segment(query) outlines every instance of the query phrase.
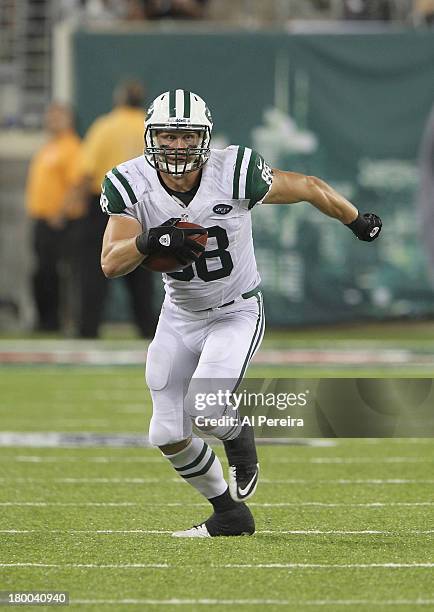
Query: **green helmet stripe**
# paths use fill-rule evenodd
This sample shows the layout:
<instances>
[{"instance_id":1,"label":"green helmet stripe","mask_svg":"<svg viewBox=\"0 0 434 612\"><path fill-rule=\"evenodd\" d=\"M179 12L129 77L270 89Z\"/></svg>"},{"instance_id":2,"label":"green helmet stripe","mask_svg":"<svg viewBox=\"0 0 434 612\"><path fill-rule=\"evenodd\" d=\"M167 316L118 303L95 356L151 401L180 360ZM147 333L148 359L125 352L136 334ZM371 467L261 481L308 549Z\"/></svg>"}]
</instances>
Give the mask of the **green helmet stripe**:
<instances>
[{"instance_id":1,"label":"green helmet stripe","mask_svg":"<svg viewBox=\"0 0 434 612\"><path fill-rule=\"evenodd\" d=\"M236 159L233 182L233 199L239 199L239 193L240 171L245 149L245 147L239 146Z\"/></svg>"},{"instance_id":2,"label":"green helmet stripe","mask_svg":"<svg viewBox=\"0 0 434 612\"><path fill-rule=\"evenodd\" d=\"M129 197L132 204L136 204L137 202L137 198L134 193L130 185L125 177L121 174L117 168L113 168L112 170L113 174L119 181L125 189Z\"/></svg>"},{"instance_id":3,"label":"green helmet stripe","mask_svg":"<svg viewBox=\"0 0 434 612\"><path fill-rule=\"evenodd\" d=\"M170 90L169 93L169 117L176 117L176 90Z\"/></svg>"},{"instance_id":4,"label":"green helmet stripe","mask_svg":"<svg viewBox=\"0 0 434 612\"><path fill-rule=\"evenodd\" d=\"M190 118L191 112L191 93L188 91L184 90L184 118Z\"/></svg>"}]
</instances>

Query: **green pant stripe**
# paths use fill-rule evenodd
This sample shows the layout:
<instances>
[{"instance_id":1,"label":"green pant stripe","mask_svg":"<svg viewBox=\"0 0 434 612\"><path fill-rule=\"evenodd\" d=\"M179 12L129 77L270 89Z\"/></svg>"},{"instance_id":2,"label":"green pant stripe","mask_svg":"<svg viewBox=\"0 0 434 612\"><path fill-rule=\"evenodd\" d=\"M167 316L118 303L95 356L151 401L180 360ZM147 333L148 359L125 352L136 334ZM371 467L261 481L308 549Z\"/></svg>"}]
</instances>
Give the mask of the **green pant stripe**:
<instances>
[{"instance_id":1,"label":"green pant stripe","mask_svg":"<svg viewBox=\"0 0 434 612\"><path fill-rule=\"evenodd\" d=\"M258 316L253 336L245 359L240 374L232 392L233 393L236 391L243 378L251 358L255 351L260 341L264 327L264 313L262 303L262 295L260 292L256 297L258 303L259 309Z\"/></svg>"},{"instance_id":2,"label":"green pant stripe","mask_svg":"<svg viewBox=\"0 0 434 612\"><path fill-rule=\"evenodd\" d=\"M240 146L238 149L234 173L233 184L233 194L232 199L239 199L239 191L240 173L242 161L244 155L245 147Z\"/></svg>"},{"instance_id":3,"label":"green pant stripe","mask_svg":"<svg viewBox=\"0 0 434 612\"><path fill-rule=\"evenodd\" d=\"M259 302L261 313L261 327L254 346L252 350L249 359L249 362L257 349L261 340L261 338L263 334L265 326L265 315L264 311L262 293L260 296Z\"/></svg>"},{"instance_id":4,"label":"green pant stripe","mask_svg":"<svg viewBox=\"0 0 434 612\"><path fill-rule=\"evenodd\" d=\"M134 193L126 178L121 174L117 168L113 168L112 172L114 176L118 179L125 189L129 197L132 204L136 204L137 202L137 198Z\"/></svg>"}]
</instances>

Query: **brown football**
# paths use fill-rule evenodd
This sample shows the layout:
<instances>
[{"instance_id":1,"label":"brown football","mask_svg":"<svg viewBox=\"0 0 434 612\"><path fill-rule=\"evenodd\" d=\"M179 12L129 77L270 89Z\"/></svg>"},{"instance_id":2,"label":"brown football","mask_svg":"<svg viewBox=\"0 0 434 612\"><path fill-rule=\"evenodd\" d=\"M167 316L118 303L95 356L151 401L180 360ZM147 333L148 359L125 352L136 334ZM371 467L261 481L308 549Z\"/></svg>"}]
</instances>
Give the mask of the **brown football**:
<instances>
[{"instance_id":1,"label":"brown football","mask_svg":"<svg viewBox=\"0 0 434 612\"><path fill-rule=\"evenodd\" d=\"M172 255L164 255L157 253L149 256L141 265L145 268L152 271L169 273L179 271L183 269L192 263L191 261L187 264L183 265ZM207 234L192 234L189 238L205 246L209 235ZM198 228L203 229L202 226L192 223L180 221L175 224L180 228Z\"/></svg>"}]
</instances>

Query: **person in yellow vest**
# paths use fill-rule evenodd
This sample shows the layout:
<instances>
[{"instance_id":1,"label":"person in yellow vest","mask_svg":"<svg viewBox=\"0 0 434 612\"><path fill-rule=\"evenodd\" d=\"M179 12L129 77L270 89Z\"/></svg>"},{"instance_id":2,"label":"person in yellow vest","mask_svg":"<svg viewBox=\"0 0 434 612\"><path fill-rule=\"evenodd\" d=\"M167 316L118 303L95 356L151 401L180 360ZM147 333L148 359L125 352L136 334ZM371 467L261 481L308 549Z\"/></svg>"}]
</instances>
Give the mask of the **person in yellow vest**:
<instances>
[{"instance_id":1,"label":"person in yellow vest","mask_svg":"<svg viewBox=\"0 0 434 612\"><path fill-rule=\"evenodd\" d=\"M127 81L119 85L114 92L114 107L112 111L96 119L87 132L83 141L80 170L81 179L78 191L87 195L88 207L86 216L83 220L81 246L79 250L81 274L81 311L78 333L80 337L94 338L99 336L100 326L104 312L108 283L100 268L100 255L102 240L107 220L99 205L100 192L105 173L125 159L137 157L143 153L143 129L145 117L144 106L144 89L138 81ZM130 295L134 319L142 337L151 337L154 333L156 316L152 304L152 277L150 272L140 268L127 278L127 288Z\"/></svg>"},{"instance_id":2,"label":"person in yellow vest","mask_svg":"<svg viewBox=\"0 0 434 612\"><path fill-rule=\"evenodd\" d=\"M35 269L33 279L33 292L38 318L37 329L44 331L59 331L61 324L61 264L67 254L66 249L68 226L71 220L79 217L84 211L78 206L70 207L68 203L70 190L74 183L80 152L80 140L74 129L72 112L68 106L54 101L47 109L44 122L48 137L47 141L36 153L31 160L26 187L26 205L29 216L34 220L33 229L33 242L35 258Z\"/></svg>"}]
</instances>

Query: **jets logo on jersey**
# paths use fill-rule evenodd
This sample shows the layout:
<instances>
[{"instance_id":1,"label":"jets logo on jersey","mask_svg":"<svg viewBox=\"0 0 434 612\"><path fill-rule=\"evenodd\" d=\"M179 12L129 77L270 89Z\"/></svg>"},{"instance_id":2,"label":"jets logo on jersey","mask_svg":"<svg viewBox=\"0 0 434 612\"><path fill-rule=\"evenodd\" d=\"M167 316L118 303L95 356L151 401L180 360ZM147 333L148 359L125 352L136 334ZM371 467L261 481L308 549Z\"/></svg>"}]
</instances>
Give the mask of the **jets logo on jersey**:
<instances>
[{"instance_id":1,"label":"jets logo on jersey","mask_svg":"<svg viewBox=\"0 0 434 612\"><path fill-rule=\"evenodd\" d=\"M171 241L169 234L163 234L159 239L160 244L165 247L167 247L170 245Z\"/></svg>"},{"instance_id":2,"label":"jets logo on jersey","mask_svg":"<svg viewBox=\"0 0 434 612\"><path fill-rule=\"evenodd\" d=\"M217 205L213 207L213 212L220 215L225 215L229 213L231 211L233 207L231 205L225 204L217 204Z\"/></svg>"}]
</instances>

